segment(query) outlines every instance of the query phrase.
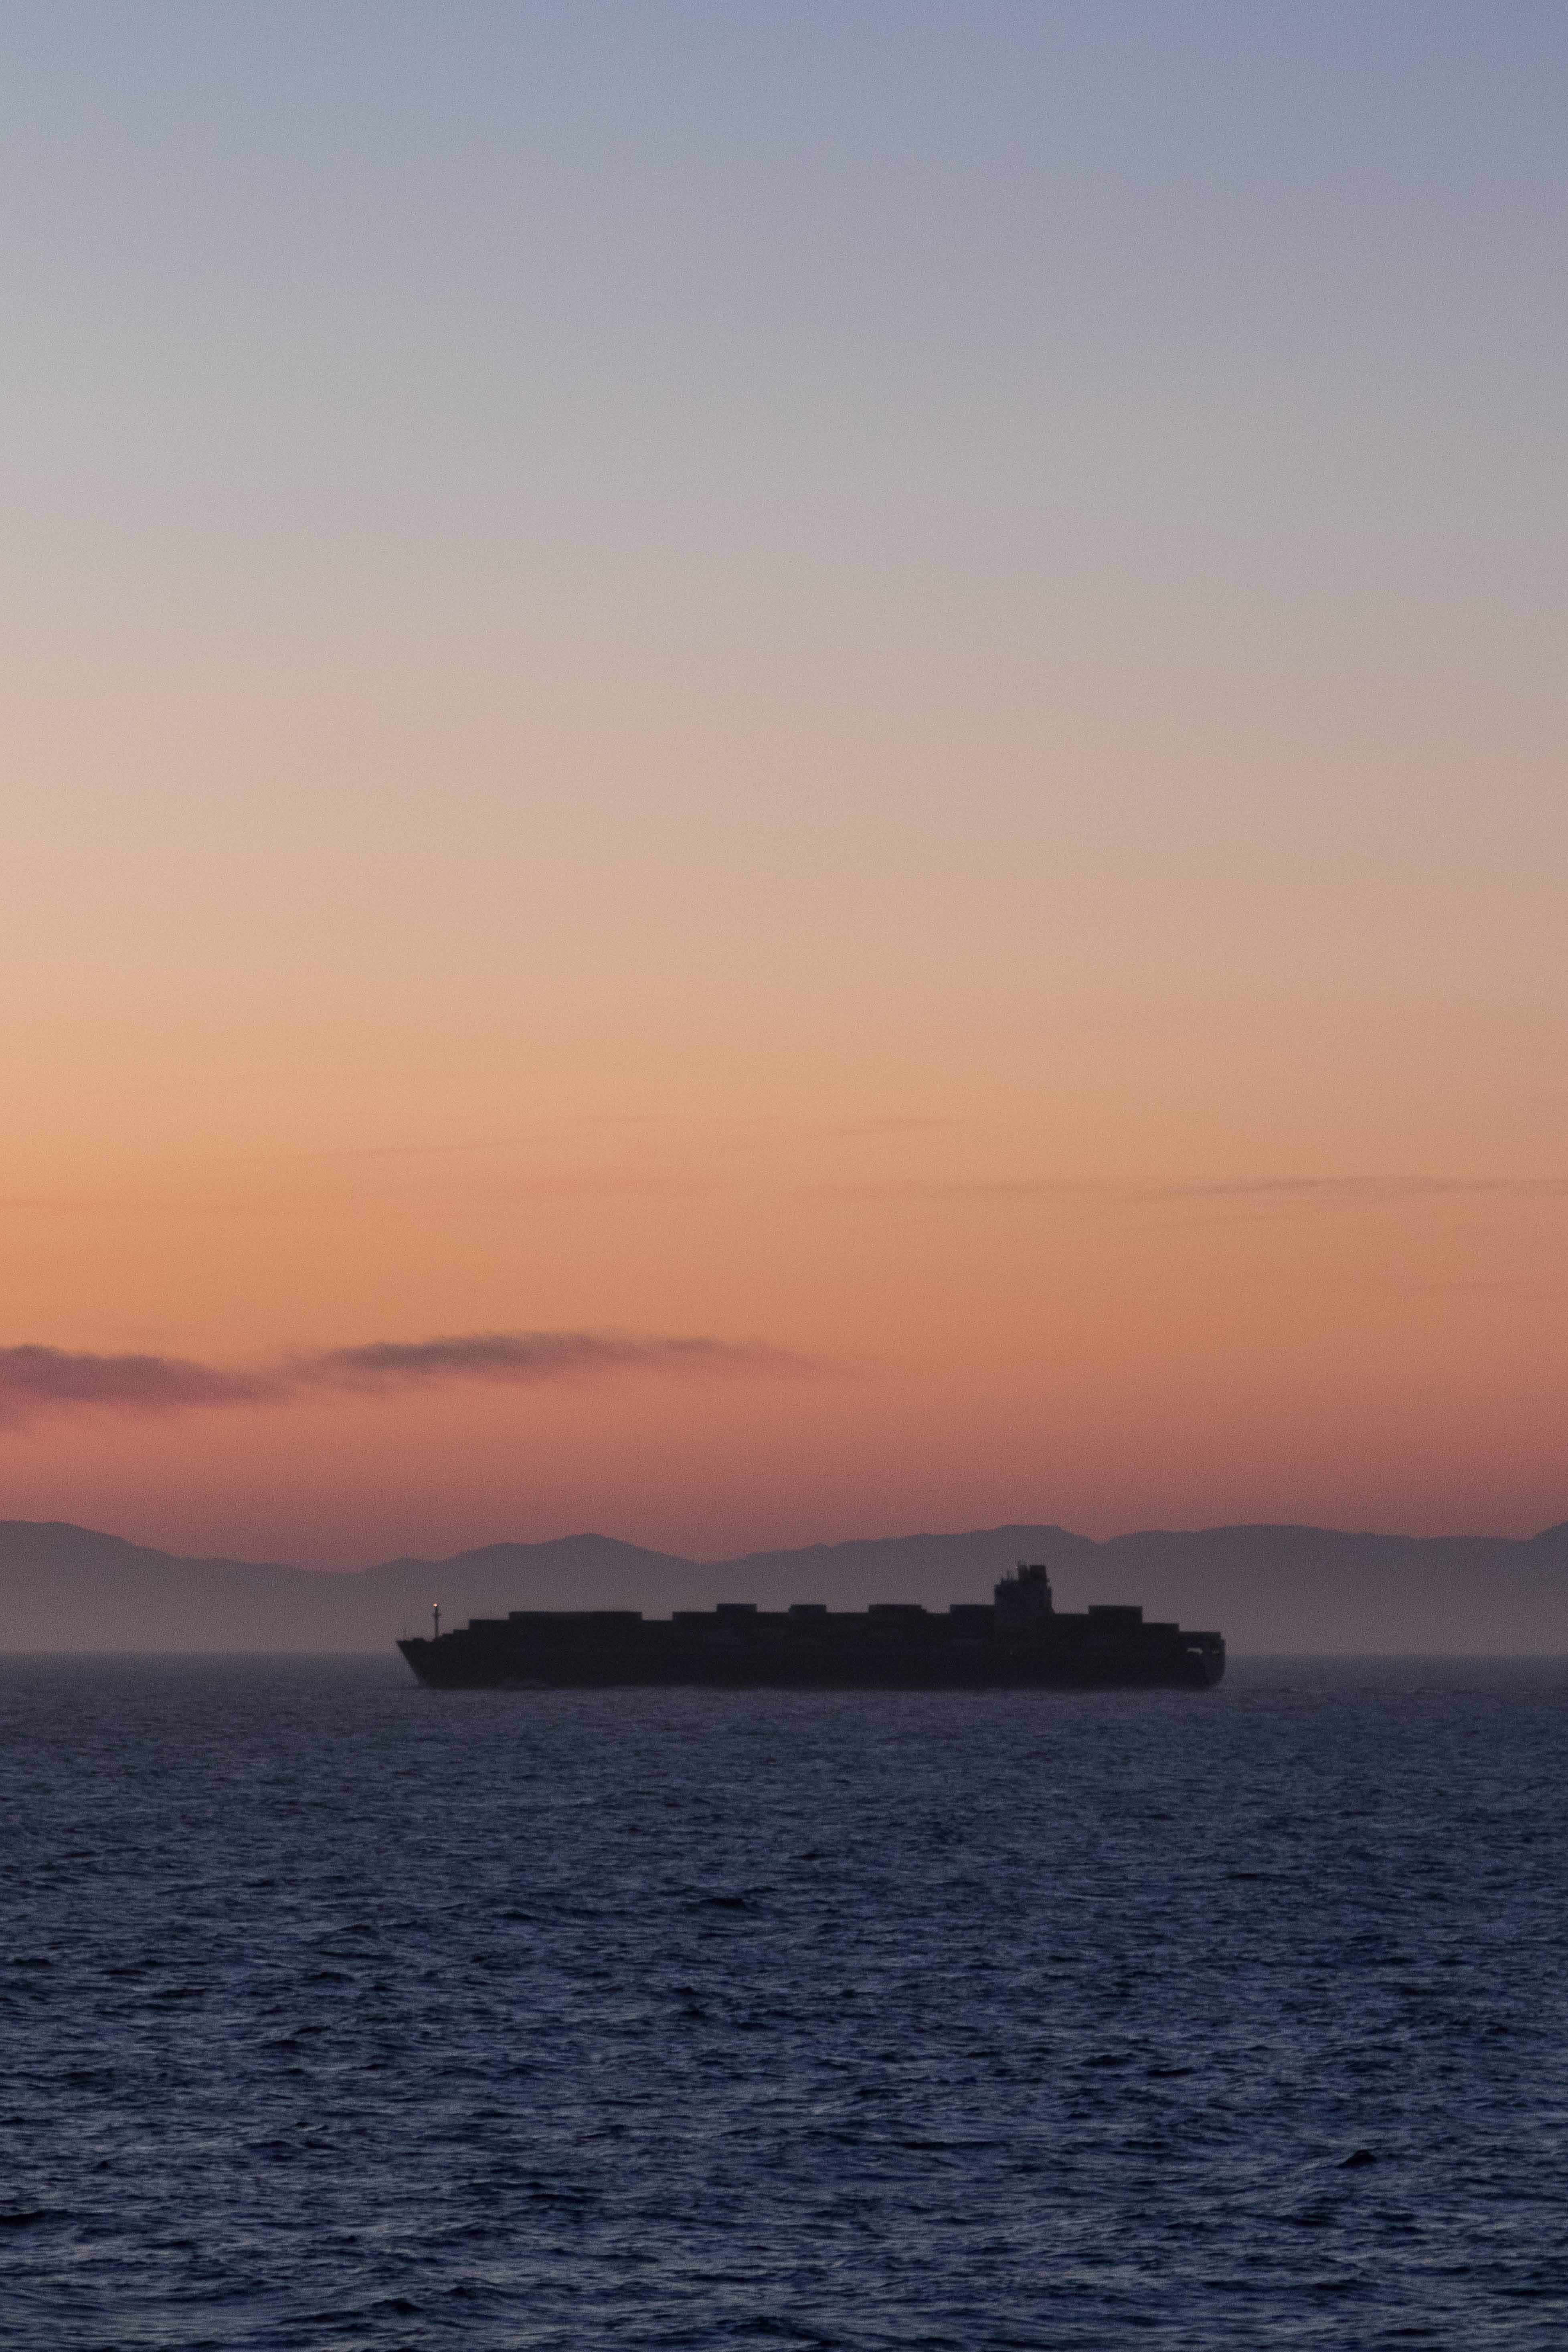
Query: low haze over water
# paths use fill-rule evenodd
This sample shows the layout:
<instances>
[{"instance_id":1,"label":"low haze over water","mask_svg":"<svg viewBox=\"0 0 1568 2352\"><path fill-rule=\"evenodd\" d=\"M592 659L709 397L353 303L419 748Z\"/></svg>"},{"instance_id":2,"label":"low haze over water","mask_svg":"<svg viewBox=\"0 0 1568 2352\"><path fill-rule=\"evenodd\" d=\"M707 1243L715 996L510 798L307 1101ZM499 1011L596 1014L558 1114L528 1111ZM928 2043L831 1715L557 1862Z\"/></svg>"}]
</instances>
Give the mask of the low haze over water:
<instances>
[{"instance_id":1,"label":"low haze over water","mask_svg":"<svg viewBox=\"0 0 1568 2352\"><path fill-rule=\"evenodd\" d=\"M1558 2347L1568 2326L1568 1921L1563 1913L1565 1664L1243 1664L1211 1696L577 1694L432 1696L379 1659L0 1661L5 1862L0 1970L0 2344L35 2352L357 2352L357 2347Z\"/></svg>"}]
</instances>

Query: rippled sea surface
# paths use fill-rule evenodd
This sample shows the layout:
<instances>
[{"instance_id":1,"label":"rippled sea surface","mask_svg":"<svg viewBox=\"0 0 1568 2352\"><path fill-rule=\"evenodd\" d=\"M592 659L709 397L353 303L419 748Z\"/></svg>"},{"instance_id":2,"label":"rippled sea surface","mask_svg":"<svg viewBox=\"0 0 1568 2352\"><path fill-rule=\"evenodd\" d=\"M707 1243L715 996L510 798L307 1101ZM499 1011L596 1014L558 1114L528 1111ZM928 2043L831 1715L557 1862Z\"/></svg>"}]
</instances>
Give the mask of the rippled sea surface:
<instances>
[{"instance_id":1,"label":"rippled sea surface","mask_svg":"<svg viewBox=\"0 0 1568 2352\"><path fill-rule=\"evenodd\" d=\"M376 2347L1563 2347L1568 2339L1568 1665L1239 1664L1218 1693L1201 1695L429 1694L387 1661L0 1661L0 2343L34 2352Z\"/></svg>"}]
</instances>

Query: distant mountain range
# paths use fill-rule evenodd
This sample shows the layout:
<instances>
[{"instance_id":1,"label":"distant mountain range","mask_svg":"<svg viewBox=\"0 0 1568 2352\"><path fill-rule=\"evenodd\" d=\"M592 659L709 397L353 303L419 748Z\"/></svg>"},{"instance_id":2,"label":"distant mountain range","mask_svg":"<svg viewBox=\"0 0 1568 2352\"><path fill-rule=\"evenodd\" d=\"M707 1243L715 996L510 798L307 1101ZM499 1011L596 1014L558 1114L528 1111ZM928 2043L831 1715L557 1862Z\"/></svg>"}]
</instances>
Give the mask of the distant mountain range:
<instances>
[{"instance_id":1,"label":"distant mountain range","mask_svg":"<svg viewBox=\"0 0 1568 2352\"><path fill-rule=\"evenodd\" d=\"M722 1601L753 1601L764 1608L813 1600L845 1609L900 1599L944 1609L950 1601L987 1600L995 1579L1020 1558L1047 1560L1060 1606L1078 1609L1091 1601L1139 1601L1149 1617L1221 1630L1233 1654L1568 1654L1568 1523L1527 1540L1462 1538L1417 1538L1271 1525L1126 1535L1100 1543L1055 1527L1016 1526L952 1535L919 1535L763 1553L708 1565L590 1533L537 1544L500 1543L437 1561L406 1559L349 1574L216 1559L184 1559L67 1523L0 1522L0 1649L8 1652L347 1652L387 1649L402 1630L425 1630L435 1601L447 1627L517 1607L637 1607L652 1616Z\"/></svg>"}]
</instances>

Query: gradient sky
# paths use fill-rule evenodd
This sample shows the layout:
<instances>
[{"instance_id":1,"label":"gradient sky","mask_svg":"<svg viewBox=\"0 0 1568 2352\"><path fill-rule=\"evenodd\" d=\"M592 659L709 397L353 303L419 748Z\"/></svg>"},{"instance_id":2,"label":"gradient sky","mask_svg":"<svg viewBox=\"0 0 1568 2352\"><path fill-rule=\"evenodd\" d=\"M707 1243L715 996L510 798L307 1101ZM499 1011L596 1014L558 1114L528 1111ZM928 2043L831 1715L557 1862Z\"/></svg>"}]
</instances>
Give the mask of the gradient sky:
<instances>
[{"instance_id":1,"label":"gradient sky","mask_svg":"<svg viewBox=\"0 0 1568 2352\"><path fill-rule=\"evenodd\" d=\"M162 1544L330 1565L590 1528L695 1553L927 1528L1056 1519L1089 1532L1254 1518L1523 1534L1568 1514L1568 793L1563 774L1568 13L1552 5L15 5L0 23L5 860L0 1517L79 1519Z\"/></svg>"}]
</instances>

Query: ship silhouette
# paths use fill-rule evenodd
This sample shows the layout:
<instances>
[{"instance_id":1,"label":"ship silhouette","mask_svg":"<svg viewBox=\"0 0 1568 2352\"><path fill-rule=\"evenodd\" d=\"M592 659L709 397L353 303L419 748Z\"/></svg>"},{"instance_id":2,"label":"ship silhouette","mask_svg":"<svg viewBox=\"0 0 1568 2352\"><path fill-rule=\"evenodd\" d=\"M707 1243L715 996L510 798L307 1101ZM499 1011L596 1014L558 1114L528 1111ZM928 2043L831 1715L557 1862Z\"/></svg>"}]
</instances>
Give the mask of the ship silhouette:
<instances>
[{"instance_id":1,"label":"ship silhouette","mask_svg":"<svg viewBox=\"0 0 1568 2352\"><path fill-rule=\"evenodd\" d=\"M441 1633L437 1605L430 1637L405 1637L397 1646L421 1683L437 1689L535 1689L633 1686L831 1689L1210 1688L1225 1675L1226 1645L1218 1632L1186 1632L1174 1623L1145 1622L1139 1606L1097 1605L1079 1613L1056 1611L1046 1565L1022 1561L995 1585L993 1603L953 1603L943 1614L919 1604L883 1603L858 1612L837 1612L814 1602L770 1612L742 1601L648 1620L634 1610L518 1611Z\"/></svg>"}]
</instances>

